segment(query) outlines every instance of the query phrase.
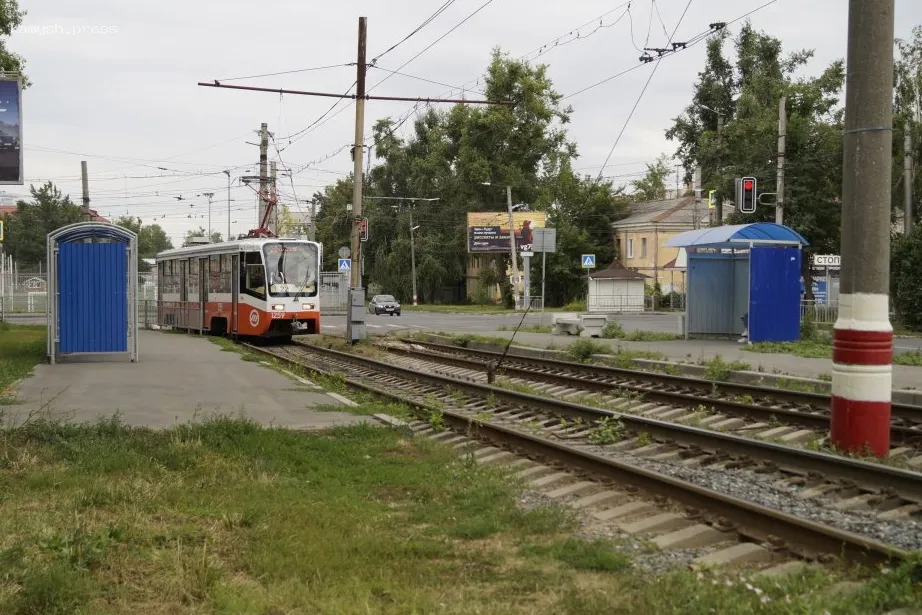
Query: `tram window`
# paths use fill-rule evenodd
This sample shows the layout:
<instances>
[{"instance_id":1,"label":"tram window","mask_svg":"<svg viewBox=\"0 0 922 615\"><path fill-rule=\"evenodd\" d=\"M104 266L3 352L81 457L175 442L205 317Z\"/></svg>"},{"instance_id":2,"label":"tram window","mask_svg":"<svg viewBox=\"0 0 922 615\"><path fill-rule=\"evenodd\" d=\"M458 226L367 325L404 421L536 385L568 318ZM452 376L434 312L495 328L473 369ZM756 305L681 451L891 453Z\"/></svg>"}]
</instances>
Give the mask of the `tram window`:
<instances>
[{"instance_id":1,"label":"tram window","mask_svg":"<svg viewBox=\"0 0 922 615\"><path fill-rule=\"evenodd\" d=\"M261 299L265 299L265 272L260 252L248 252L243 254L244 261L241 270L241 286L246 293Z\"/></svg>"}]
</instances>

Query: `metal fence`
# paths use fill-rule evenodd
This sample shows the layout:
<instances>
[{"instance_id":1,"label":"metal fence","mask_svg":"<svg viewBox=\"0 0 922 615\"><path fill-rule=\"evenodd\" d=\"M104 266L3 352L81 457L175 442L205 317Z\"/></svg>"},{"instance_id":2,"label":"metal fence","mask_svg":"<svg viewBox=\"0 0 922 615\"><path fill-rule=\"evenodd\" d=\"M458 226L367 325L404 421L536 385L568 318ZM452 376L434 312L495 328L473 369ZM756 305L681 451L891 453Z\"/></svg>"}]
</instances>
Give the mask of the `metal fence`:
<instances>
[{"instance_id":1,"label":"metal fence","mask_svg":"<svg viewBox=\"0 0 922 615\"><path fill-rule=\"evenodd\" d=\"M5 314L45 314L47 305L47 273L26 273L15 270L4 269L0 277L0 303L2 307L0 311Z\"/></svg>"},{"instance_id":2,"label":"metal fence","mask_svg":"<svg viewBox=\"0 0 922 615\"><path fill-rule=\"evenodd\" d=\"M340 313L345 314L348 300L348 292L350 284L349 275L336 272L321 272L320 277L320 305L321 313L331 314Z\"/></svg>"},{"instance_id":3,"label":"metal fence","mask_svg":"<svg viewBox=\"0 0 922 615\"><path fill-rule=\"evenodd\" d=\"M801 300L801 320L812 319L813 322L821 324L834 324L838 317L838 301L833 301L826 303L821 303L811 300Z\"/></svg>"}]
</instances>

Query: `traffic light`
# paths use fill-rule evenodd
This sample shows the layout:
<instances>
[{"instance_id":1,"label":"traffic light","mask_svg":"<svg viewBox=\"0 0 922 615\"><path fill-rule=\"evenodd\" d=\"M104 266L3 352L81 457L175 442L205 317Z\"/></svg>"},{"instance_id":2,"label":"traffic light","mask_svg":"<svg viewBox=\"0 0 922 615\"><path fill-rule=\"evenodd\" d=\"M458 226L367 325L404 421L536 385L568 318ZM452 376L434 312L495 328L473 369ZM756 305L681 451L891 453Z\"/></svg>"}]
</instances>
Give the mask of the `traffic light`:
<instances>
[{"instance_id":1,"label":"traffic light","mask_svg":"<svg viewBox=\"0 0 922 615\"><path fill-rule=\"evenodd\" d=\"M756 211L757 197L757 182L755 177L744 177L740 180L739 187L738 209L743 213L753 213Z\"/></svg>"},{"instance_id":2,"label":"traffic light","mask_svg":"<svg viewBox=\"0 0 922 615\"><path fill-rule=\"evenodd\" d=\"M360 221L360 240L364 242L368 240L368 219L364 217Z\"/></svg>"}]
</instances>

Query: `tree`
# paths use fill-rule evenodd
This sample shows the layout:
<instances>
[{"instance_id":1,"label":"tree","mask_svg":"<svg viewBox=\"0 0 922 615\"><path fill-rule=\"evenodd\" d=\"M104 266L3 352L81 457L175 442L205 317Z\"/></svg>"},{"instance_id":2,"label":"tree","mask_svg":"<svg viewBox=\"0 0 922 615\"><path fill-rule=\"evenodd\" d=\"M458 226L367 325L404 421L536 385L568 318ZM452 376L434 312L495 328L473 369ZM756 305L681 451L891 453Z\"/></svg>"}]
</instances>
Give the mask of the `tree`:
<instances>
[{"instance_id":1,"label":"tree","mask_svg":"<svg viewBox=\"0 0 922 615\"><path fill-rule=\"evenodd\" d=\"M907 125L911 131L914 161L917 166L922 158L922 26L915 26L910 40L896 39L897 53L894 66L895 77L894 82L893 152L892 181L893 191L891 201L894 220L897 212L905 212L904 173L904 148L905 132ZM922 192L922 173L915 172L912 179L914 199L917 204L914 210L914 220L922 219L919 209L919 196Z\"/></svg>"},{"instance_id":2,"label":"tree","mask_svg":"<svg viewBox=\"0 0 922 615\"><path fill-rule=\"evenodd\" d=\"M196 237L207 237L207 231L201 226L197 229L187 231L185 235L183 244L184 246L191 245L190 240ZM217 231L213 231L210 238L210 243L219 243L223 241L221 233Z\"/></svg>"},{"instance_id":3,"label":"tree","mask_svg":"<svg viewBox=\"0 0 922 615\"><path fill-rule=\"evenodd\" d=\"M909 329L917 331L922 330L922 262L922 226L915 226L911 235L899 234L892 238L891 267L891 293L893 305L901 323Z\"/></svg>"},{"instance_id":4,"label":"tree","mask_svg":"<svg viewBox=\"0 0 922 615\"><path fill-rule=\"evenodd\" d=\"M656 159L655 164L646 164L647 169L643 178L631 182L634 191L634 198L638 201L651 201L662 200L666 198L666 187L665 180L670 172L667 155L663 154Z\"/></svg>"},{"instance_id":5,"label":"tree","mask_svg":"<svg viewBox=\"0 0 922 615\"><path fill-rule=\"evenodd\" d=\"M21 25L22 19L27 12L20 10L17 0L6 0L0 4L0 35L7 37L11 36L12 32ZM23 73L25 61L21 56L8 50L4 41L0 39L0 71L10 73L17 73L22 74L24 90L31 84Z\"/></svg>"},{"instance_id":6,"label":"tree","mask_svg":"<svg viewBox=\"0 0 922 615\"><path fill-rule=\"evenodd\" d=\"M703 189L716 188L721 199L733 198L735 177L754 175L758 180L760 193L773 191L775 181L778 109L781 96L786 96L788 114L784 223L801 233L811 244L808 252L838 252L841 220L841 207L843 111L841 97L844 84L844 63L836 60L815 77L800 76L812 57L812 51L798 51L784 56L780 40L754 30L747 22L735 40L736 60L734 65L724 57L723 46L730 33L709 40L705 69L699 76L692 102L666 133L667 138L677 142L677 154L690 170L696 162L702 166ZM774 207L760 206L752 215L733 214L731 223L774 221ZM715 113L708 108L721 112L725 120L723 131L718 140ZM804 259L807 276L809 259Z\"/></svg>"},{"instance_id":7,"label":"tree","mask_svg":"<svg viewBox=\"0 0 922 615\"><path fill-rule=\"evenodd\" d=\"M138 236L138 247L139 271L150 271L150 266L141 260L153 258L162 251L173 248L172 242L162 227L156 224L144 225L141 218L122 216L113 222L117 225L132 231Z\"/></svg>"},{"instance_id":8,"label":"tree","mask_svg":"<svg viewBox=\"0 0 922 615\"><path fill-rule=\"evenodd\" d=\"M32 202L18 201L16 213L5 215L5 251L22 264L46 263L46 238L49 233L66 225L82 221L82 208L72 203L68 195L64 195L50 180L38 188L30 184Z\"/></svg>"}]
</instances>

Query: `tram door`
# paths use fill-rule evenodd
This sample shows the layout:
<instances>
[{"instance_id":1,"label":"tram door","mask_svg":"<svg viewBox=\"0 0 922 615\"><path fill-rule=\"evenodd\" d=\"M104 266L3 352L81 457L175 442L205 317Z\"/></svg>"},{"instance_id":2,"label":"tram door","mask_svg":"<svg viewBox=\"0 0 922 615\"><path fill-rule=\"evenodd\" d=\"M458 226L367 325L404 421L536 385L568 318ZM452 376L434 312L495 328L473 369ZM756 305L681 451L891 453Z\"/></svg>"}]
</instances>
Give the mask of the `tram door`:
<instances>
[{"instance_id":1,"label":"tram door","mask_svg":"<svg viewBox=\"0 0 922 615\"><path fill-rule=\"evenodd\" d=\"M180 269L180 313L179 318L180 326L187 329L190 327L190 312L188 304L188 261L184 259L179 261Z\"/></svg>"},{"instance_id":2,"label":"tram door","mask_svg":"<svg viewBox=\"0 0 922 615\"><path fill-rule=\"evenodd\" d=\"M199 273L199 303L200 307L199 312L200 331L204 331L209 325L206 321L206 308L209 292L209 284L210 280L209 273L209 257L198 258L197 266Z\"/></svg>"},{"instance_id":3,"label":"tram door","mask_svg":"<svg viewBox=\"0 0 922 615\"><path fill-rule=\"evenodd\" d=\"M238 307L240 284L240 273L239 275L240 260L239 253L232 255L231 275L232 285L232 308L231 321L229 324L229 332L236 338L238 331Z\"/></svg>"}]
</instances>

